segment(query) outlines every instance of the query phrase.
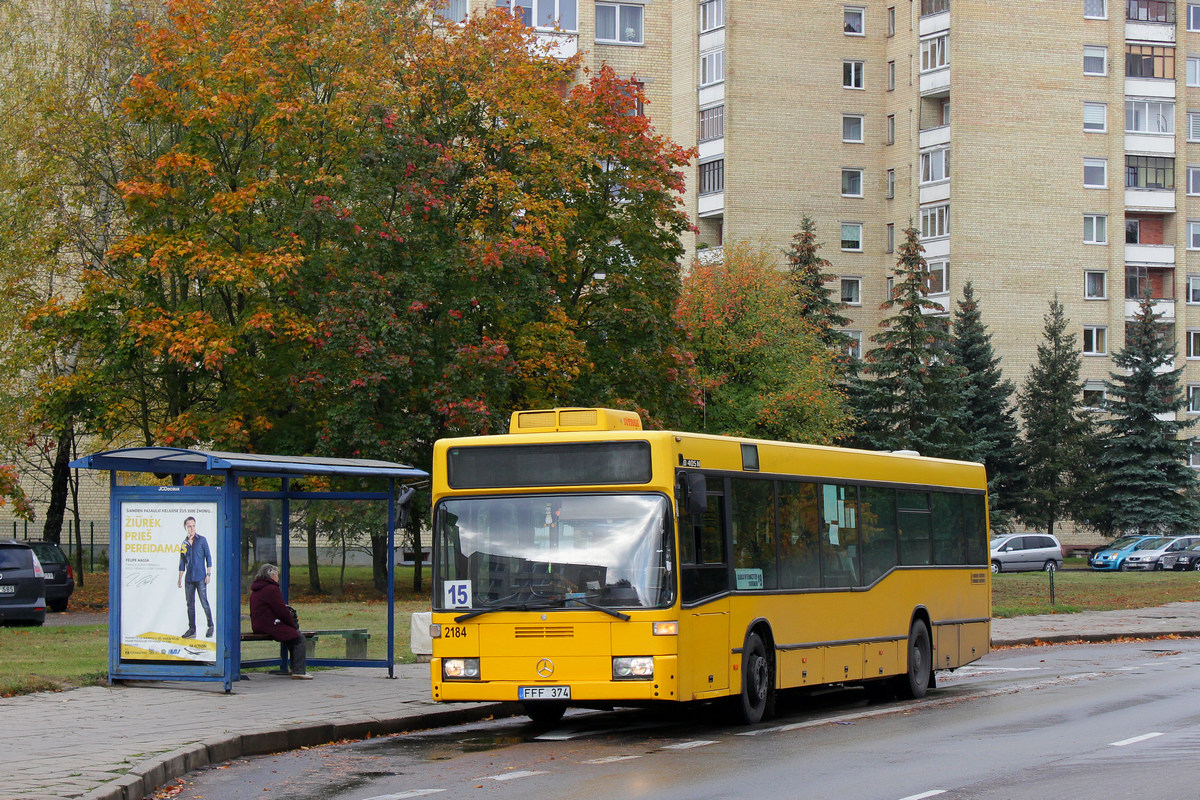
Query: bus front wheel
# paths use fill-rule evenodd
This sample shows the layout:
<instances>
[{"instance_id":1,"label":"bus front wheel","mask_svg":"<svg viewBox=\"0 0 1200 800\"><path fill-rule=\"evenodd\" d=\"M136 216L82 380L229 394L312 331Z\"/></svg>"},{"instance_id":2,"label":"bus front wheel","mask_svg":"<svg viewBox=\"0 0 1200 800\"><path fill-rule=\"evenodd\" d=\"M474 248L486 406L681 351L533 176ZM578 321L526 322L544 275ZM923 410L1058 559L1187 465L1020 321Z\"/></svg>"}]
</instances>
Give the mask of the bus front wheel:
<instances>
[{"instance_id":1,"label":"bus front wheel","mask_svg":"<svg viewBox=\"0 0 1200 800\"><path fill-rule=\"evenodd\" d=\"M912 623L908 640L908 662L907 673L896 677L897 693L904 698L915 699L923 697L932 683L932 652L929 628L923 620L917 619Z\"/></svg>"},{"instance_id":2,"label":"bus front wheel","mask_svg":"<svg viewBox=\"0 0 1200 800\"><path fill-rule=\"evenodd\" d=\"M756 633L750 633L747 637L743 650L742 667L742 691L740 697L740 710L742 720L747 724L757 724L770 711L774 701L774 680L772 664L762 638Z\"/></svg>"},{"instance_id":3,"label":"bus front wheel","mask_svg":"<svg viewBox=\"0 0 1200 800\"><path fill-rule=\"evenodd\" d=\"M545 726L557 723L562 717L566 709L566 705L562 703L549 701L530 701L523 704L525 713L535 725Z\"/></svg>"}]
</instances>

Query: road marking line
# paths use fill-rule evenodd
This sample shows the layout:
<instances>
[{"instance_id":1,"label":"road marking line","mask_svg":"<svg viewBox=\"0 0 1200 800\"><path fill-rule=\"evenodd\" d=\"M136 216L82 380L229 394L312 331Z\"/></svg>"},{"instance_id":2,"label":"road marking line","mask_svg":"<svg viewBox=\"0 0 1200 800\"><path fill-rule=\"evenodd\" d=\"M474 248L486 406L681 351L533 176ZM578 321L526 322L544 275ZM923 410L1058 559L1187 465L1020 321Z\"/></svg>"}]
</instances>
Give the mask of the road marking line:
<instances>
[{"instance_id":1,"label":"road marking line","mask_svg":"<svg viewBox=\"0 0 1200 800\"><path fill-rule=\"evenodd\" d=\"M399 793L383 795L368 798L365 800L403 800L406 798L418 797L446 791L445 789L418 789Z\"/></svg>"},{"instance_id":2,"label":"road marking line","mask_svg":"<svg viewBox=\"0 0 1200 800\"><path fill-rule=\"evenodd\" d=\"M625 755L623 756L612 756L589 760L582 762L588 764L605 764L626 761L641 758L641 755Z\"/></svg>"},{"instance_id":3,"label":"road marking line","mask_svg":"<svg viewBox=\"0 0 1200 800\"><path fill-rule=\"evenodd\" d=\"M480 780L506 781L514 779L524 778L543 774L547 774L546 771L535 771L528 770L524 771L519 771L491 776L486 776Z\"/></svg>"},{"instance_id":4,"label":"road marking line","mask_svg":"<svg viewBox=\"0 0 1200 800\"><path fill-rule=\"evenodd\" d=\"M1153 732L1119 741L1110 743L1110 746L1117 746L1119 747L1140 742L1149 739L1164 735L1162 732Z\"/></svg>"},{"instance_id":5,"label":"road marking line","mask_svg":"<svg viewBox=\"0 0 1200 800\"><path fill-rule=\"evenodd\" d=\"M688 749L710 745L718 743L718 742L710 740L695 740L669 745L665 745L662 749L677 749L679 750Z\"/></svg>"},{"instance_id":6,"label":"road marking line","mask_svg":"<svg viewBox=\"0 0 1200 800\"><path fill-rule=\"evenodd\" d=\"M948 790L931 790L926 792L905 797L899 800L922 800L945 793Z\"/></svg>"}]
</instances>

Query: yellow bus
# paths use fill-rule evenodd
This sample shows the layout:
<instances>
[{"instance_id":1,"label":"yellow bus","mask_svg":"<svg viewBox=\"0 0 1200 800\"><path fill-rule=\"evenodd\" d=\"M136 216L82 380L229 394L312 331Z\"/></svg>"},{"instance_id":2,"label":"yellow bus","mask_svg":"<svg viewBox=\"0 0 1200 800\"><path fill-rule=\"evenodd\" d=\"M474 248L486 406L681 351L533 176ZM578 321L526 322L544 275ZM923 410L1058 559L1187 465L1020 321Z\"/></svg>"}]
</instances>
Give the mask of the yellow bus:
<instances>
[{"instance_id":1,"label":"yellow bus","mask_svg":"<svg viewBox=\"0 0 1200 800\"><path fill-rule=\"evenodd\" d=\"M886 453L678 432L644 431L636 414L608 409L567 408L513 413L509 434L440 440L434 447L432 695L436 701L521 701L534 722L554 722L567 706L608 707L724 698L751 725L772 712L777 689L862 683L873 698L923 696L934 681L933 670L953 669L983 657L990 644L990 581L985 471L979 464Z\"/></svg>"}]
</instances>

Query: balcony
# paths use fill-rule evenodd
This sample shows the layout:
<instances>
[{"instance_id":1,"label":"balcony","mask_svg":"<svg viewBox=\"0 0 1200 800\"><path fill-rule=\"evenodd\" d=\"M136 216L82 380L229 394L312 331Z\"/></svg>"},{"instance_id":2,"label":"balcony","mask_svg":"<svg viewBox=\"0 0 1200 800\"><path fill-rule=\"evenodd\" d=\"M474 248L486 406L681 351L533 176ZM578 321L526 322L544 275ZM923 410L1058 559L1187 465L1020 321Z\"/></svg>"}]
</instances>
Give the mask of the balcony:
<instances>
[{"instance_id":1,"label":"balcony","mask_svg":"<svg viewBox=\"0 0 1200 800\"><path fill-rule=\"evenodd\" d=\"M1126 0L1126 22L1142 22L1174 24L1176 20L1175 0Z\"/></svg>"},{"instance_id":2,"label":"balcony","mask_svg":"<svg viewBox=\"0 0 1200 800\"><path fill-rule=\"evenodd\" d=\"M919 75L919 89L922 96L933 95L946 92L950 86L950 68L947 66L935 70L924 72Z\"/></svg>"},{"instance_id":3,"label":"balcony","mask_svg":"<svg viewBox=\"0 0 1200 800\"><path fill-rule=\"evenodd\" d=\"M1155 244L1148 244L1126 243L1125 248L1125 261L1130 264L1147 265L1175 265L1175 245Z\"/></svg>"},{"instance_id":4,"label":"balcony","mask_svg":"<svg viewBox=\"0 0 1200 800\"><path fill-rule=\"evenodd\" d=\"M722 263L724 256L722 246L697 249L696 254L696 260L701 264L707 266Z\"/></svg>"},{"instance_id":5,"label":"balcony","mask_svg":"<svg viewBox=\"0 0 1200 800\"><path fill-rule=\"evenodd\" d=\"M921 6L919 24L919 35L924 36L942 31L949 30L950 22L949 8L950 4L949 0L921 0Z\"/></svg>"},{"instance_id":6,"label":"balcony","mask_svg":"<svg viewBox=\"0 0 1200 800\"><path fill-rule=\"evenodd\" d=\"M919 132L919 147L923 149L941 145L949 144L950 140L950 125L941 125L937 127L924 129Z\"/></svg>"}]
</instances>

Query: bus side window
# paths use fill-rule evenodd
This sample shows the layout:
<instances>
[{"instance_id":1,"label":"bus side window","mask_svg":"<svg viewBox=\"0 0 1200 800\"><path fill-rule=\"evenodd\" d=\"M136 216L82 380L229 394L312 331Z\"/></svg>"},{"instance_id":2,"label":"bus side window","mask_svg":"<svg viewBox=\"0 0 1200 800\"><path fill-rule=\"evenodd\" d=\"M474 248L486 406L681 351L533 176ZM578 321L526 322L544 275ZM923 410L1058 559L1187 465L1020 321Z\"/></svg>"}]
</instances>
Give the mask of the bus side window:
<instances>
[{"instance_id":1,"label":"bus side window","mask_svg":"<svg viewBox=\"0 0 1200 800\"><path fill-rule=\"evenodd\" d=\"M985 503L983 495L966 495L963 500L964 508L964 519L963 534L965 538L965 553L966 563L974 565L986 565L988 561L988 553L987 534L985 520Z\"/></svg>"},{"instance_id":2,"label":"bus side window","mask_svg":"<svg viewBox=\"0 0 1200 800\"><path fill-rule=\"evenodd\" d=\"M822 510L823 516L822 539L822 560L824 587L841 587L858 585L858 555L859 545L857 512L858 508L858 486L851 486L824 484L822 488Z\"/></svg>"},{"instance_id":3,"label":"bus side window","mask_svg":"<svg viewBox=\"0 0 1200 800\"><path fill-rule=\"evenodd\" d=\"M697 552L692 553L693 563L684 562L681 566L682 589L681 598L685 603L728 591L728 569L725 555L724 516L725 507L724 478L707 476L707 508L700 520L693 520L690 515L682 516L680 524L681 536L684 536L685 524L694 537L694 547ZM681 540L681 554L688 551Z\"/></svg>"},{"instance_id":4,"label":"bus side window","mask_svg":"<svg viewBox=\"0 0 1200 800\"><path fill-rule=\"evenodd\" d=\"M934 554L934 563L940 565L960 565L966 563L965 542L962 532L964 528L963 509L963 495L949 492L934 492L932 513Z\"/></svg>"},{"instance_id":5,"label":"bus side window","mask_svg":"<svg viewBox=\"0 0 1200 800\"><path fill-rule=\"evenodd\" d=\"M928 565L932 563L932 540L931 517L929 507L929 497L928 492L898 491L898 523L900 542L900 563L904 565Z\"/></svg>"},{"instance_id":6,"label":"bus side window","mask_svg":"<svg viewBox=\"0 0 1200 800\"><path fill-rule=\"evenodd\" d=\"M737 589L777 589L774 505L774 482L770 480L760 480L733 478L731 482L733 561Z\"/></svg>"},{"instance_id":7,"label":"bus side window","mask_svg":"<svg viewBox=\"0 0 1200 800\"><path fill-rule=\"evenodd\" d=\"M863 583L867 586L884 575L898 563L898 535L896 517L896 490L889 488L864 486L861 490L861 515L863 562Z\"/></svg>"},{"instance_id":8,"label":"bus side window","mask_svg":"<svg viewBox=\"0 0 1200 800\"><path fill-rule=\"evenodd\" d=\"M816 484L796 481L780 481L779 485L779 516L778 533L780 553L779 567L781 588L820 588L820 552L818 532L819 520L819 504Z\"/></svg>"}]
</instances>

